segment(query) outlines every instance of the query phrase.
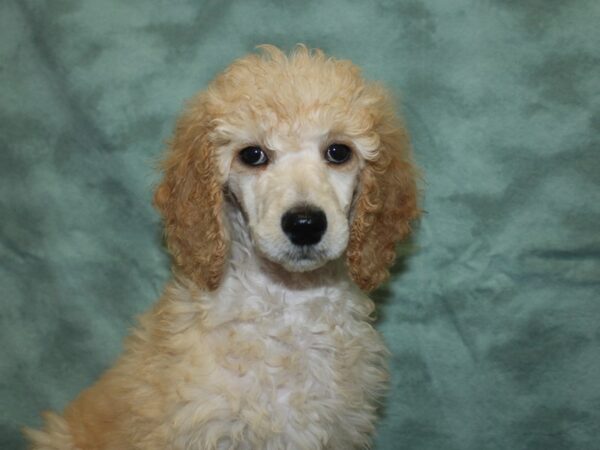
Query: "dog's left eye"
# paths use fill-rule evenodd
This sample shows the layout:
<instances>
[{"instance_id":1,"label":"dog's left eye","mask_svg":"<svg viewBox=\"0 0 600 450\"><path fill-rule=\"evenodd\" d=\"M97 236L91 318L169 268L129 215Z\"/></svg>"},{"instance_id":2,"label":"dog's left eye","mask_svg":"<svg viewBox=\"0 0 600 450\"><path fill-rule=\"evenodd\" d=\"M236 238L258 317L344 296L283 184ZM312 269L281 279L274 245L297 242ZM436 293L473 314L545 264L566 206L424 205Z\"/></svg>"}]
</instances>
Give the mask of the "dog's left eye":
<instances>
[{"instance_id":1,"label":"dog's left eye","mask_svg":"<svg viewBox=\"0 0 600 450\"><path fill-rule=\"evenodd\" d=\"M328 147L325 153L325 157L327 161L336 164L340 164L344 163L350 159L352 154L351 150L347 145L335 143Z\"/></svg>"},{"instance_id":2,"label":"dog's left eye","mask_svg":"<svg viewBox=\"0 0 600 450\"><path fill-rule=\"evenodd\" d=\"M247 165L253 166L257 166L264 165L268 163L268 158L266 154L260 147L256 146L247 147L240 151L239 156L242 162Z\"/></svg>"}]
</instances>

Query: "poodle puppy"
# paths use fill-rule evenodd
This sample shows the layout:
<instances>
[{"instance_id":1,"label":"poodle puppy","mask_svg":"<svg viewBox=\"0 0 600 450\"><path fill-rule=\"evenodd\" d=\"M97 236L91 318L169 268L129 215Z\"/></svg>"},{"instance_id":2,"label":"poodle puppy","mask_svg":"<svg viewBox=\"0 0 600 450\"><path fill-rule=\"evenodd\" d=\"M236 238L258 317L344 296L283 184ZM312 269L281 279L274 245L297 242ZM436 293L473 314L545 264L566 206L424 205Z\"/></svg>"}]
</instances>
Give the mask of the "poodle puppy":
<instances>
[{"instance_id":1,"label":"poodle puppy","mask_svg":"<svg viewBox=\"0 0 600 450\"><path fill-rule=\"evenodd\" d=\"M164 219L166 241L173 258L173 278L158 303L140 318L116 364L66 408L63 414L46 413L44 430L25 430L34 450L297 449L368 449L379 403L387 387L386 348L371 323L374 304L365 294L383 282L395 257L395 244L409 233L411 223L418 215L415 174L406 132L384 87L364 80L353 63L326 57L323 52L299 46L288 56L274 46L262 46L262 51L237 60L190 102L178 123L162 168L165 176L155 191L155 204Z\"/></svg>"}]
</instances>

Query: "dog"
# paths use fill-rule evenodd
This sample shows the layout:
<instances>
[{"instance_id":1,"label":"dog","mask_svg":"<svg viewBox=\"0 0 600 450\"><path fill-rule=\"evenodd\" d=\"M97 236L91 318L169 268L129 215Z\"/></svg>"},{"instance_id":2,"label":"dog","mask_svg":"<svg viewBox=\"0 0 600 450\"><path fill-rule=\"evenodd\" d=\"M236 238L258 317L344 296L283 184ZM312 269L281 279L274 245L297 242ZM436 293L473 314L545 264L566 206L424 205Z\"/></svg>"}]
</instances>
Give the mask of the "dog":
<instances>
[{"instance_id":1,"label":"dog","mask_svg":"<svg viewBox=\"0 0 600 450\"><path fill-rule=\"evenodd\" d=\"M387 90L379 84L365 81L356 65L298 45L289 55L267 44L260 51L237 60L190 102L179 120L162 165L163 177L155 192L154 203L163 218L166 244L173 258L173 276L156 306L141 316L116 364L66 408L64 414L46 413L44 430L25 430L33 450L312 449L348 450L369 448L379 406L385 394L388 379L386 347L372 325L374 304L366 295L388 277L397 242L406 237L419 214L416 170L405 129Z\"/></svg>"}]
</instances>

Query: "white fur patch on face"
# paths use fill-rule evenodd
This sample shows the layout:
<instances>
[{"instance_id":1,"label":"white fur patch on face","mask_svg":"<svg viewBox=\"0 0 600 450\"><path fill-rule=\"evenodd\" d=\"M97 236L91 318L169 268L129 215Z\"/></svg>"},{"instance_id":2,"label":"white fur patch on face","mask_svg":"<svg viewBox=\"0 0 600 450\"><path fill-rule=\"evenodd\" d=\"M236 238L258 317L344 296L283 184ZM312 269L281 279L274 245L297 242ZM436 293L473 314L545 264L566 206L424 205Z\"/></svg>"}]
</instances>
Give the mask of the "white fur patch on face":
<instances>
[{"instance_id":1,"label":"white fur patch on face","mask_svg":"<svg viewBox=\"0 0 600 450\"><path fill-rule=\"evenodd\" d=\"M329 163L324 156L326 148L329 143L325 134L306 134L303 139L284 139L279 135L268 138L270 148L261 145L269 155L269 163L258 167L246 166L239 160L238 153L246 144L230 144L220 152L220 167L229 166L226 172L228 187L239 203L245 215L251 238L257 251L269 260L282 266L289 271L310 271L320 267L329 261L339 258L345 251L349 237L349 216L359 172L364 162L361 155L355 151L349 161L340 165ZM286 212L299 207L304 207L324 212L327 224L326 229L319 241L311 245L295 245L282 227L282 219Z\"/></svg>"}]
</instances>

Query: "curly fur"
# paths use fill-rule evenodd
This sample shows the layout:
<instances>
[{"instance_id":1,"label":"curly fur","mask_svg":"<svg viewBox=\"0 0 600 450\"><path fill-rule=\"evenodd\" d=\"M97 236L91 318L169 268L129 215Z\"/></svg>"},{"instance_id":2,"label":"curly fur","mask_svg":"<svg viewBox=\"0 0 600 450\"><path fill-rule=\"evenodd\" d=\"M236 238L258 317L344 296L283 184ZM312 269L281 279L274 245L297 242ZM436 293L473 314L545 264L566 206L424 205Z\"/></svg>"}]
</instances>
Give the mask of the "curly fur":
<instances>
[{"instance_id":1,"label":"curly fur","mask_svg":"<svg viewBox=\"0 0 600 450\"><path fill-rule=\"evenodd\" d=\"M155 191L155 204L164 218L166 242L173 257L175 275L157 304L139 319L139 324L127 340L124 353L95 385L81 393L62 415L48 412L44 430L25 430L34 450L295 449L359 449L369 447L378 405L387 386L386 349L370 322L374 304L364 293L384 282L395 255L395 243L407 235L418 212L415 179L406 133L394 113L390 97L381 86L365 82L355 66L301 46L289 57L273 46L263 46L263 53L250 55L235 62L190 103L179 121L163 166L164 178ZM287 270L273 258L282 250L271 242L278 239L278 211L300 200L318 202L327 212L330 222L320 260L312 270ZM244 144L259 142L273 150L276 168L253 171L236 164L235 155ZM337 168L326 167L321 158L322 146L334 139L346 141L357 154L350 164ZM267 210L258 203L266 198ZM272 236L261 245L265 234Z\"/></svg>"},{"instance_id":2,"label":"curly fur","mask_svg":"<svg viewBox=\"0 0 600 450\"><path fill-rule=\"evenodd\" d=\"M191 105L186 115L182 116L176 127L175 137L170 145L171 149L163 164L164 179L155 192L155 204L163 216L168 247L173 257L175 265L191 277L200 286L213 290L218 287L228 250L228 240L221 213L223 200L222 189L217 177L217 169L213 163L215 159L214 148L207 139L209 118L201 108L202 102L198 101L196 105Z\"/></svg>"},{"instance_id":3,"label":"curly fur","mask_svg":"<svg viewBox=\"0 0 600 450\"><path fill-rule=\"evenodd\" d=\"M370 291L382 283L389 275L389 268L396 257L395 244L409 233L411 221L417 218L419 213L417 200L414 168L410 162L403 158L403 150L407 145L407 138L402 128L392 125L389 133L381 134L380 156L374 161L369 161L362 174L362 190L357 202L347 253L347 257L350 274L360 288L366 291Z\"/></svg>"}]
</instances>

